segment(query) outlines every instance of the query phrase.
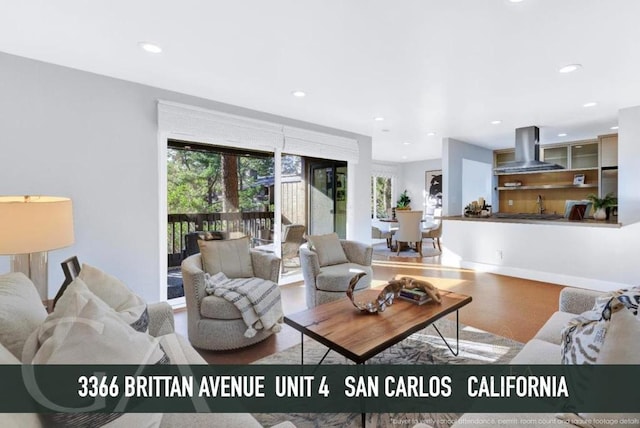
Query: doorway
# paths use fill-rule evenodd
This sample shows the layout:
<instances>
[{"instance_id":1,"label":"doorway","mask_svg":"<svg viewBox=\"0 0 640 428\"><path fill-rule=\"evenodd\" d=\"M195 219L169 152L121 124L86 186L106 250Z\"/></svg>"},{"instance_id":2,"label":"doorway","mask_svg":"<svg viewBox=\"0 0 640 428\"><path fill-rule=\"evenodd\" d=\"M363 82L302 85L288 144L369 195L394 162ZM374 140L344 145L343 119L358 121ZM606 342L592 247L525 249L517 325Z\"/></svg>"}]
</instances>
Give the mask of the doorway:
<instances>
[{"instance_id":1,"label":"doorway","mask_svg":"<svg viewBox=\"0 0 640 428\"><path fill-rule=\"evenodd\" d=\"M347 163L343 161L338 161L310 159L308 163L309 167L309 230L312 235L324 234L336 232L340 238L346 239L347 209Z\"/></svg>"}]
</instances>

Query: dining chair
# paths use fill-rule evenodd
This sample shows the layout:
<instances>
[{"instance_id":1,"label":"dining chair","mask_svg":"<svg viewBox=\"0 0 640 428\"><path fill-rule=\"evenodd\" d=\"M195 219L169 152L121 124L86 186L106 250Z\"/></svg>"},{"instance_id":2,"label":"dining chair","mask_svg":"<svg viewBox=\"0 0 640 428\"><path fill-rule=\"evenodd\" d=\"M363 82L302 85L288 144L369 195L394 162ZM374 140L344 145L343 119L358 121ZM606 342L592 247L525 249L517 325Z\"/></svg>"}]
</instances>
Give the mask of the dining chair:
<instances>
[{"instance_id":1,"label":"dining chair","mask_svg":"<svg viewBox=\"0 0 640 428\"><path fill-rule=\"evenodd\" d=\"M442 220L439 220L437 226L433 228L426 230L422 231L422 239L432 239L433 247L436 248L437 243L437 248L440 252L442 251L440 241L442 234Z\"/></svg>"},{"instance_id":2,"label":"dining chair","mask_svg":"<svg viewBox=\"0 0 640 428\"><path fill-rule=\"evenodd\" d=\"M399 254L401 247L401 243L406 243L409 245L415 242L415 248L422 258L422 236L421 223L423 215L423 211L396 210L396 215L398 222L398 228L394 235L397 248L397 254Z\"/></svg>"}]
</instances>

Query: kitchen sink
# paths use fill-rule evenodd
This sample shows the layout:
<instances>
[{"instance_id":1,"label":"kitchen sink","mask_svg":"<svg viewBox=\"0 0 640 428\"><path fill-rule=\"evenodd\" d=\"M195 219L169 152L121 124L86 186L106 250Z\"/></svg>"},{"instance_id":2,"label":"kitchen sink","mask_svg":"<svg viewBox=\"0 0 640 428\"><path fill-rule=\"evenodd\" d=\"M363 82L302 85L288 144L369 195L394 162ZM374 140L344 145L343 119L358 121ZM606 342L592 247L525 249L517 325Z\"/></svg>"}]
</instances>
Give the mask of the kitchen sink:
<instances>
[{"instance_id":1,"label":"kitchen sink","mask_svg":"<svg viewBox=\"0 0 640 428\"><path fill-rule=\"evenodd\" d=\"M554 220L563 219L565 216L558 214L552 214L520 213L497 213L493 216L497 218L512 219L517 219L540 220Z\"/></svg>"}]
</instances>

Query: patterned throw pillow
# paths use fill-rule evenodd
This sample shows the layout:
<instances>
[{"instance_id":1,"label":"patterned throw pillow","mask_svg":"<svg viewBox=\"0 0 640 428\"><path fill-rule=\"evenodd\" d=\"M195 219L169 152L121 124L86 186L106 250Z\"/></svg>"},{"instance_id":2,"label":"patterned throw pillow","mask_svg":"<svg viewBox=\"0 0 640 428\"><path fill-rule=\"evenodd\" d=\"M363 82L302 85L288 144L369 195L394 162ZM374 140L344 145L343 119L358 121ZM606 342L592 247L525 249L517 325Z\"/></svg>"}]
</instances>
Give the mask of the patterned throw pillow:
<instances>
[{"instance_id":1,"label":"patterned throw pillow","mask_svg":"<svg viewBox=\"0 0 640 428\"><path fill-rule=\"evenodd\" d=\"M562 332L562 364L640 364L640 343L637 339L640 334L640 318L638 318L638 302L640 302L640 287L635 287L628 290L620 290L605 294L597 299L593 309L582 314L569 322ZM560 413L555 416L561 420L582 428L608 428L610 420L621 426L638 426L624 424L620 421L629 420L637 420L640 415L631 413Z\"/></svg>"},{"instance_id":2,"label":"patterned throw pillow","mask_svg":"<svg viewBox=\"0 0 640 428\"><path fill-rule=\"evenodd\" d=\"M628 290L621 290L609 293L597 299L593 309L571 320L562 332L562 364L639 364L640 342L636 340L640 333L640 320L637 316L640 299L640 288L636 287ZM638 348L638 352L634 351L629 347Z\"/></svg>"}]
</instances>

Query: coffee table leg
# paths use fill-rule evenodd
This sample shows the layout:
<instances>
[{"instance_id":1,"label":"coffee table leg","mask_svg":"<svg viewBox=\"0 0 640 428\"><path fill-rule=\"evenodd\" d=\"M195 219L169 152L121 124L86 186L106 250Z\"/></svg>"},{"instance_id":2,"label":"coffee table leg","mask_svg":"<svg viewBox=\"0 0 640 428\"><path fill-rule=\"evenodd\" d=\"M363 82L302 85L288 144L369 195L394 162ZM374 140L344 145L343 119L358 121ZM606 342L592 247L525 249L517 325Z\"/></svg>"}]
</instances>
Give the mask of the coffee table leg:
<instances>
[{"instance_id":1,"label":"coffee table leg","mask_svg":"<svg viewBox=\"0 0 640 428\"><path fill-rule=\"evenodd\" d=\"M459 312L460 311L456 310L456 351L454 351L447 341L443 336L435 324L432 324L432 325L443 341L450 351L454 356L458 356L459 354Z\"/></svg>"},{"instance_id":2,"label":"coffee table leg","mask_svg":"<svg viewBox=\"0 0 640 428\"><path fill-rule=\"evenodd\" d=\"M301 333L301 365L304 365L304 335L305 334Z\"/></svg>"}]
</instances>

